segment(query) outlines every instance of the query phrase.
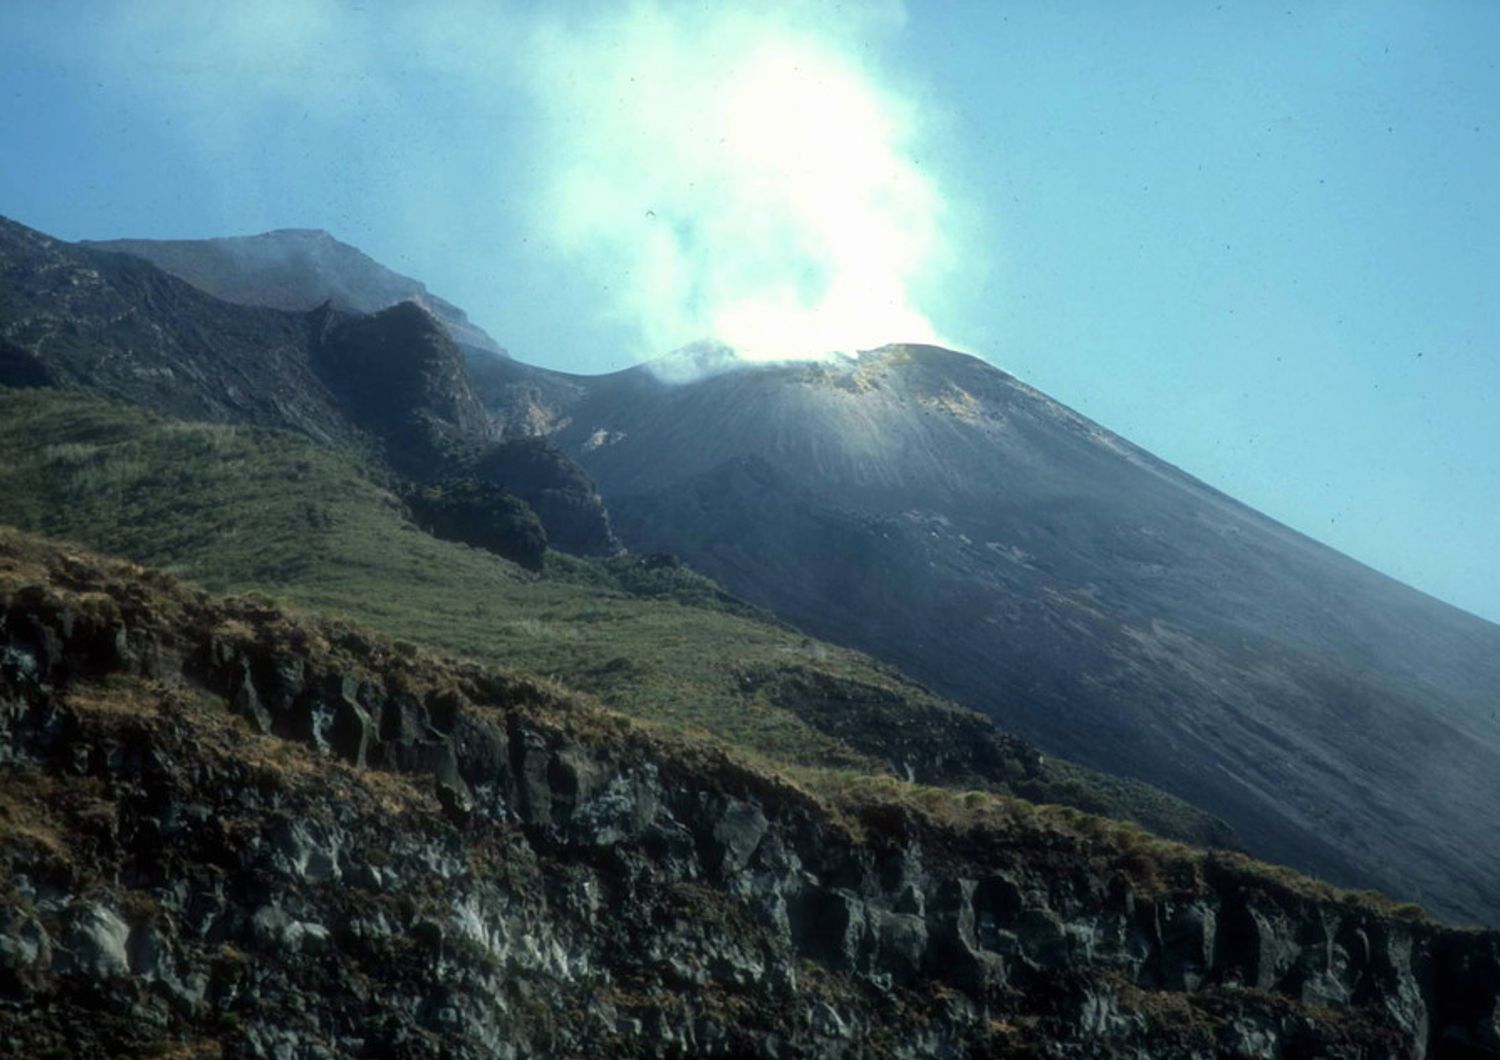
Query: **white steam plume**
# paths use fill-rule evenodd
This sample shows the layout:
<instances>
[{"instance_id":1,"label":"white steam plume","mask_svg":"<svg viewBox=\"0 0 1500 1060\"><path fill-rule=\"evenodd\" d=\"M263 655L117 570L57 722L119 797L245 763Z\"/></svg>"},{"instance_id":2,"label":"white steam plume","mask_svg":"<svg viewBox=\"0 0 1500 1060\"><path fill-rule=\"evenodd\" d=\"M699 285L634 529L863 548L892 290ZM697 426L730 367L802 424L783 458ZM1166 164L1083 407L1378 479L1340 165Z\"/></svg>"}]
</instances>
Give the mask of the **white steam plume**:
<instances>
[{"instance_id":1,"label":"white steam plume","mask_svg":"<svg viewBox=\"0 0 1500 1060\"><path fill-rule=\"evenodd\" d=\"M610 291L613 310L636 326L646 349L659 353L701 338L718 339L749 359L786 359L855 350L894 341L937 341L934 326L915 304L915 288L944 266L943 198L913 155L919 124L914 106L880 87L858 59L857 44L871 31L897 24L899 12L809 18L807 7L685 7L639 2L600 18L542 26L535 36L527 73L549 120L542 158L546 177L539 233Z\"/></svg>"},{"instance_id":2,"label":"white steam plume","mask_svg":"<svg viewBox=\"0 0 1500 1060\"><path fill-rule=\"evenodd\" d=\"M919 137L932 124L917 104L891 89L873 57L905 21L899 0L775 0L739 5L656 0L578 0L565 6L454 0L434 5L352 5L340 0L268 0L233 18L191 0L143 0L112 8L62 61L112 73L115 84L148 93L219 169L227 213L275 213L289 181L322 182L340 169L320 147L325 140L347 150L350 130L368 122L372 138L349 159L368 212L406 245L456 246L480 273L515 254L521 229L530 253L556 254L604 305L575 305L579 317L604 321L636 354L655 356L700 339L717 339L749 358L784 359L907 341L939 341L920 304L922 288L934 290L952 260L944 194L920 162ZM435 131L454 123L426 94L430 85L467 114L493 117L494 139L476 141L469 122L448 146ZM489 197L437 198L432 188L445 186L443 167L492 173ZM260 163L262 141L294 134L310 146L291 171ZM282 222L344 230L337 214Z\"/></svg>"}]
</instances>

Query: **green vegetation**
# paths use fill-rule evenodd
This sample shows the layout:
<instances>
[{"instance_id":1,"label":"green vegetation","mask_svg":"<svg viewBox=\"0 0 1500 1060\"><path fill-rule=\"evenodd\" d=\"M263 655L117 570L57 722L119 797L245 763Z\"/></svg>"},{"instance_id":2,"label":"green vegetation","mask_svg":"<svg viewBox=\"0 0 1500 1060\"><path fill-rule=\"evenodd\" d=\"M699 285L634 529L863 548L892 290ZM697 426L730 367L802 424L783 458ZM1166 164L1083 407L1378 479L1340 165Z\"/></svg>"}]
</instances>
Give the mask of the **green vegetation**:
<instances>
[{"instance_id":1,"label":"green vegetation","mask_svg":"<svg viewBox=\"0 0 1500 1060\"><path fill-rule=\"evenodd\" d=\"M319 447L295 435L251 428L179 423L77 392L0 390L0 447L9 457L0 474L1 517L10 524L156 566L216 591L257 592L304 608L348 614L384 632L547 676L598 695L615 708L678 725L697 726L776 758L875 769L876 765L782 711L738 712L735 665L803 656L801 635L707 606L706 580L691 575L678 586L629 575L621 565L549 556L558 577L538 577L487 552L434 538L415 527L387 485L352 455ZM831 652L826 660L835 670L858 673L868 665L852 652Z\"/></svg>"},{"instance_id":2,"label":"green vegetation","mask_svg":"<svg viewBox=\"0 0 1500 1060\"><path fill-rule=\"evenodd\" d=\"M547 545L544 527L533 509L498 484L467 477L424 486L408 494L406 498L418 525L430 533L445 540L462 542L491 552L530 570L541 570Z\"/></svg>"},{"instance_id":3,"label":"green vegetation","mask_svg":"<svg viewBox=\"0 0 1500 1060\"><path fill-rule=\"evenodd\" d=\"M707 734L778 765L885 774L904 736L888 719L909 716L960 746L974 739L974 719L954 725L955 708L859 653L812 641L669 559L630 556L594 561L549 552L539 574L487 552L433 537L416 527L387 480L351 453L319 446L297 435L253 428L176 422L80 392L0 389L0 521L155 566L219 592L258 592L297 607L345 614L390 635L554 679L654 725ZM1051 761L1042 772L1010 762L985 774L963 773L948 780L1134 818L1160 832L1207 842L1217 836L1213 820L1157 790ZM889 728L888 742L846 739L818 711L767 693L765 673L815 673L838 688L843 728L864 709L872 726Z\"/></svg>"}]
</instances>

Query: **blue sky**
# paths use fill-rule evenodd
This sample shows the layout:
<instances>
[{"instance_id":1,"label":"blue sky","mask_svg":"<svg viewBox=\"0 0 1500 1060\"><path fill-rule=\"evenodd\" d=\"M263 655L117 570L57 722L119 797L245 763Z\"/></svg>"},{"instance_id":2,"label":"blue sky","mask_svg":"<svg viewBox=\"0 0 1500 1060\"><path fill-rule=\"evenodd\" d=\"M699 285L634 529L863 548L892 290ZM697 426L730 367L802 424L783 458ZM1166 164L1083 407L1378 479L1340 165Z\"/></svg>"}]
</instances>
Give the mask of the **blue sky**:
<instances>
[{"instance_id":1,"label":"blue sky","mask_svg":"<svg viewBox=\"0 0 1500 1060\"><path fill-rule=\"evenodd\" d=\"M0 212L63 238L190 237L321 226L459 304L521 359L573 371L610 371L712 329L771 351L794 334L825 345L936 337L982 356L1238 498L1392 575L1494 620L1500 613L1500 147L1500 5L1485 3L1105 3L785 4L725 15L726 5L636 3L404 5L281 0L234 9L186 3L10 3L0 7Z\"/></svg>"}]
</instances>

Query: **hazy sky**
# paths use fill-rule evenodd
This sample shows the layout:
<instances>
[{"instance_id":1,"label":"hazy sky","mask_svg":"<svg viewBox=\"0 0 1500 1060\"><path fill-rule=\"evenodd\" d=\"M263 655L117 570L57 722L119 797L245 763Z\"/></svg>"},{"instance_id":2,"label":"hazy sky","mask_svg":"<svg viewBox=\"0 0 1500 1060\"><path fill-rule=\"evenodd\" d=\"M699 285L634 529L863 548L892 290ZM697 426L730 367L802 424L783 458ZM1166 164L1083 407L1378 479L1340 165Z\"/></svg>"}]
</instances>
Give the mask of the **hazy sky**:
<instances>
[{"instance_id":1,"label":"hazy sky","mask_svg":"<svg viewBox=\"0 0 1500 1060\"><path fill-rule=\"evenodd\" d=\"M304 0L237 5L6 0L0 7L0 213L64 238L193 237L319 226L455 301L521 359L573 371L606 371L709 334L764 357L932 338L982 356L1238 498L1384 571L1494 620L1500 616L1500 3L899 3L669 4L324 3Z\"/></svg>"}]
</instances>

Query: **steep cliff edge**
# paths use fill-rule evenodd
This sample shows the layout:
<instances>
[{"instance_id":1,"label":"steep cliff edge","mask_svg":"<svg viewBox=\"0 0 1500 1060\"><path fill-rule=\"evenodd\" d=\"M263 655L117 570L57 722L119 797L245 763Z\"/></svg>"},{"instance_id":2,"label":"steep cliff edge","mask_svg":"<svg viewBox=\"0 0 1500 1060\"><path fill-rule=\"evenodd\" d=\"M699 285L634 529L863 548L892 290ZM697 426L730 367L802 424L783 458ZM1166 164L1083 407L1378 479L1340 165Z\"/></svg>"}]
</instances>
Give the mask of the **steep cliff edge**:
<instances>
[{"instance_id":1,"label":"steep cliff edge","mask_svg":"<svg viewBox=\"0 0 1500 1060\"><path fill-rule=\"evenodd\" d=\"M212 598L145 569L107 561L0 531L0 955L0 1048L21 1055L450 1056L558 1055L1011 1056L1500 1056L1500 935L1447 929L1376 898L1346 894L1230 855L1207 855L1111 822L1013 800L810 774L791 779L752 768L704 745L647 731L546 685L249 600Z\"/></svg>"}]
</instances>

